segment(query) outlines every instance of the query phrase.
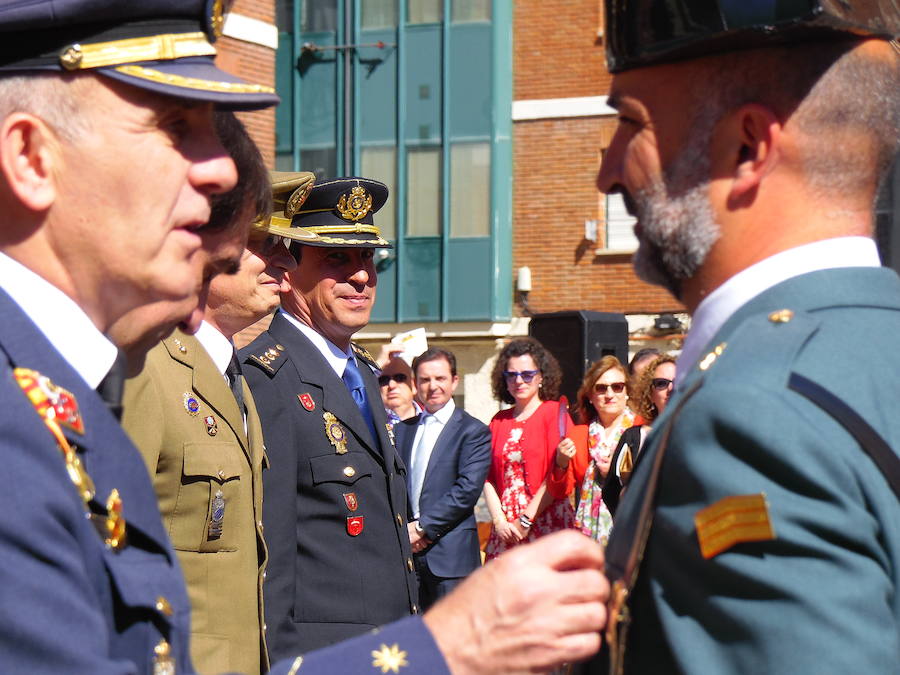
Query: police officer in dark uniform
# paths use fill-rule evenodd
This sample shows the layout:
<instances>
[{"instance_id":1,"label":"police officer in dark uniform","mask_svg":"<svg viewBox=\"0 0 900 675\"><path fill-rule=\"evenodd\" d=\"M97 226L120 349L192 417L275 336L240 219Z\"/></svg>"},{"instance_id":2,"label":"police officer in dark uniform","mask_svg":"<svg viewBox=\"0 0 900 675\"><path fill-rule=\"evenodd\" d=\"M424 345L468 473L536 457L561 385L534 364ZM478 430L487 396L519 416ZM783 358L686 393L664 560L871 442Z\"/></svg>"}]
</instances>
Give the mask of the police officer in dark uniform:
<instances>
[{"instance_id":1,"label":"police officer in dark uniform","mask_svg":"<svg viewBox=\"0 0 900 675\"><path fill-rule=\"evenodd\" d=\"M282 308L267 331L241 351L245 374L259 409L271 468L264 476L264 526L271 556L264 588L269 650L274 657L324 646L418 611L416 581L407 532L405 471L397 453L380 398L373 358L350 341L353 334L366 326L374 302L377 279L374 257L375 248L389 247L372 218L388 198L386 185L366 178L339 178L315 185L300 208L286 204L285 216L319 238L294 247L299 266L286 274L292 290L282 295Z\"/></svg>"},{"instance_id":2,"label":"police officer in dark uniform","mask_svg":"<svg viewBox=\"0 0 900 675\"><path fill-rule=\"evenodd\" d=\"M619 505L607 552L607 570L613 586L607 635L611 659L596 672L633 673L897 673L900 662L900 424L897 336L900 331L900 277L879 265L871 204L897 150L900 133L900 49L890 39L900 33L900 10L895 2L699 2L607 0L608 61L614 76L609 99L621 120L597 176L601 192L620 192L638 219L635 269L646 280L667 286L694 315L680 360L675 391L639 457Z\"/></svg>"}]
</instances>

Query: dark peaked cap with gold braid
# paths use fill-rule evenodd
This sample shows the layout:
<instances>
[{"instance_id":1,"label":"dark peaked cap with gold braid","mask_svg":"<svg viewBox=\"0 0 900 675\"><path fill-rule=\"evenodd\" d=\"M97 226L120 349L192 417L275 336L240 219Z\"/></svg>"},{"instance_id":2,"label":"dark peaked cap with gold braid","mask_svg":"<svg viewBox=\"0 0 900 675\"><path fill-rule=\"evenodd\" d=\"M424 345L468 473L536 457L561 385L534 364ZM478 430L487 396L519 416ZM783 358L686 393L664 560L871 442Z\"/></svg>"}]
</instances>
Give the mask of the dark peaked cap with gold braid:
<instances>
[{"instance_id":1,"label":"dark peaked cap with gold braid","mask_svg":"<svg viewBox=\"0 0 900 675\"><path fill-rule=\"evenodd\" d=\"M379 181L360 177L342 177L314 185L304 203L295 208L286 204L285 217L291 217L293 227L301 227L317 235L318 239L314 241L303 241L304 245L324 247L347 247L392 248L391 244L381 236L379 228L375 225L373 216L384 204L388 197L388 187Z\"/></svg>"},{"instance_id":2,"label":"dark peaked cap with gold braid","mask_svg":"<svg viewBox=\"0 0 900 675\"><path fill-rule=\"evenodd\" d=\"M155 93L215 103L218 107L237 110L252 110L276 105L280 100L271 87L247 83L215 66L213 42L222 34L225 9L231 4L225 0L50 0L13 1L4 0L0 4L0 76L41 72L93 72Z\"/></svg>"}]
</instances>

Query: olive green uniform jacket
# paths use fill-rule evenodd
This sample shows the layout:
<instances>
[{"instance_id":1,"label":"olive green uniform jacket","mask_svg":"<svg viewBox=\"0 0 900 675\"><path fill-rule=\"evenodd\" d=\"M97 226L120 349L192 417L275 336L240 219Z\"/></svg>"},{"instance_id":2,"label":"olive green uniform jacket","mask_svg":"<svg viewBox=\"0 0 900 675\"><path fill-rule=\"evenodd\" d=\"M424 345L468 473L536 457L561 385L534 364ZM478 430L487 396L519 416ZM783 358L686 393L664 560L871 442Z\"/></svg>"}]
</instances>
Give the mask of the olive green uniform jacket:
<instances>
[{"instance_id":1,"label":"olive green uniform jacket","mask_svg":"<svg viewBox=\"0 0 900 675\"><path fill-rule=\"evenodd\" d=\"M266 558L261 521L262 498L261 473L266 462L261 427L249 389L244 387L247 415L247 431L231 390L200 342L192 336L176 331L149 352L143 372L125 384L123 424L149 467L164 523L183 570L191 606L191 656L198 672L206 674L234 671L253 675L267 668L262 612L262 583Z\"/></svg>"}]
</instances>

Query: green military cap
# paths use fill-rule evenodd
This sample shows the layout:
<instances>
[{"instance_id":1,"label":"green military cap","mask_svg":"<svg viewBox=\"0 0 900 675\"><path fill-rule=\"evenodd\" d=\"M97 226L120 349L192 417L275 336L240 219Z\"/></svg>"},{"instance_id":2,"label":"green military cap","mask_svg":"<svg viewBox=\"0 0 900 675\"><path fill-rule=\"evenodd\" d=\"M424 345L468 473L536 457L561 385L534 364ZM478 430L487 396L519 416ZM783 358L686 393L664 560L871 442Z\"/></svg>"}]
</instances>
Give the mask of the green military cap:
<instances>
[{"instance_id":1,"label":"green military cap","mask_svg":"<svg viewBox=\"0 0 900 675\"><path fill-rule=\"evenodd\" d=\"M605 0L608 69L614 73L636 68L729 51L810 40L828 40L864 37L896 38L900 31L900 4L893 0L754 0Z\"/></svg>"}]
</instances>

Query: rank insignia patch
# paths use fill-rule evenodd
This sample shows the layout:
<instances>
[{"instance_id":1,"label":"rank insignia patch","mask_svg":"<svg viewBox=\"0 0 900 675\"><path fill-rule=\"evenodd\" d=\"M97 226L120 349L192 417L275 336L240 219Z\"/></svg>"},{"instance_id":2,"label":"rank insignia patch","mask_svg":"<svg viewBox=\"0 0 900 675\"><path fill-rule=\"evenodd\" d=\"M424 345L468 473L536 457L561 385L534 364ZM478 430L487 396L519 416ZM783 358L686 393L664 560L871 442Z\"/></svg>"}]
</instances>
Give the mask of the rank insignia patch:
<instances>
[{"instance_id":1,"label":"rank insignia patch","mask_svg":"<svg viewBox=\"0 0 900 675\"><path fill-rule=\"evenodd\" d=\"M767 503L764 494L729 496L697 512L694 518L701 553L705 559L711 558L739 543L774 540L776 536L770 520Z\"/></svg>"},{"instance_id":2,"label":"rank insignia patch","mask_svg":"<svg viewBox=\"0 0 900 675\"><path fill-rule=\"evenodd\" d=\"M337 420L333 413L324 411L323 416L326 434L329 440L335 448L336 454L343 454L347 452L346 443L346 434L343 428Z\"/></svg>"},{"instance_id":3,"label":"rank insignia patch","mask_svg":"<svg viewBox=\"0 0 900 675\"><path fill-rule=\"evenodd\" d=\"M217 423L216 418L212 415L207 415L204 419L207 428L207 432L209 436L216 436L218 432Z\"/></svg>"},{"instance_id":4,"label":"rank insignia patch","mask_svg":"<svg viewBox=\"0 0 900 675\"><path fill-rule=\"evenodd\" d=\"M343 497L348 510L352 511L356 511L358 508L358 501L357 497L355 493L343 493Z\"/></svg>"},{"instance_id":5,"label":"rank insignia patch","mask_svg":"<svg viewBox=\"0 0 900 675\"><path fill-rule=\"evenodd\" d=\"M371 651L373 659L372 664L373 668L380 669L381 673L399 673L401 668L409 664L406 658L407 652L399 649L399 647L396 643L389 647L383 643L380 649Z\"/></svg>"},{"instance_id":6,"label":"rank insignia patch","mask_svg":"<svg viewBox=\"0 0 900 675\"><path fill-rule=\"evenodd\" d=\"M347 519L347 531L350 536L357 536L364 530L364 516L349 516Z\"/></svg>"},{"instance_id":7,"label":"rank insignia patch","mask_svg":"<svg viewBox=\"0 0 900 675\"><path fill-rule=\"evenodd\" d=\"M303 407L308 411L313 411L315 408L315 403L310 394L308 393L304 393L302 394L298 394L298 399Z\"/></svg>"},{"instance_id":8,"label":"rank insignia patch","mask_svg":"<svg viewBox=\"0 0 900 675\"><path fill-rule=\"evenodd\" d=\"M183 394L183 403L186 410L191 416L195 416L199 413L200 405L197 399L191 394L191 393L187 392Z\"/></svg>"}]
</instances>

